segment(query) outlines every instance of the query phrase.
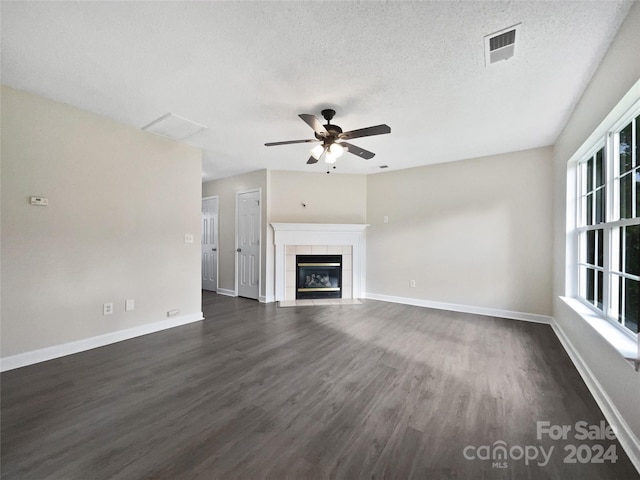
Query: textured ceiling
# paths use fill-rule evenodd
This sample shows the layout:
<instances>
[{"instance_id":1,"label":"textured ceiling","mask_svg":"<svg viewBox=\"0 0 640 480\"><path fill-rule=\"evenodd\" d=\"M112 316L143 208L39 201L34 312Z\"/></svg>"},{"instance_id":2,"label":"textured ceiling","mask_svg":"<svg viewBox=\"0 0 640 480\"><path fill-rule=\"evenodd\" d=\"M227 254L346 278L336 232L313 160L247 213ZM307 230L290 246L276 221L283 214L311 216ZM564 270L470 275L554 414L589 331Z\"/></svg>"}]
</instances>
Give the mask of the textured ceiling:
<instances>
[{"instance_id":1,"label":"textured ceiling","mask_svg":"<svg viewBox=\"0 0 640 480\"><path fill-rule=\"evenodd\" d=\"M314 132L296 116L299 112L320 115L321 108L330 107L338 111L333 121L346 131L387 122L392 134L358 139L351 142L377 154L371 161L347 154L338 160L336 173L376 173L383 164L391 170L552 145L633 2L628 1L476 2L28 2L1 1L2 82L141 128L169 111L210 127L186 141L203 149L203 181L263 168L323 172L324 164L306 165L310 144L264 147L264 142L311 138ZM522 22L517 57L485 68L483 36Z\"/></svg>"}]
</instances>

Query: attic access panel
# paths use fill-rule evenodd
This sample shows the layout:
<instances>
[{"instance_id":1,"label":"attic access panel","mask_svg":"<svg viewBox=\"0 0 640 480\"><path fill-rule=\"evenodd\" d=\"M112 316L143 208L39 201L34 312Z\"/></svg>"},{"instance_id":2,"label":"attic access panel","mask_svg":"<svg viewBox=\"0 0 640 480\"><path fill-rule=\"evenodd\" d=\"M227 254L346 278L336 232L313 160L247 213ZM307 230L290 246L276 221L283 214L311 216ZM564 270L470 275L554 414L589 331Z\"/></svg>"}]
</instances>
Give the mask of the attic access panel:
<instances>
[{"instance_id":1,"label":"attic access panel","mask_svg":"<svg viewBox=\"0 0 640 480\"><path fill-rule=\"evenodd\" d=\"M207 128L208 127L174 114L170 112L160 117L142 128L144 130L178 141L182 141Z\"/></svg>"},{"instance_id":2,"label":"attic access panel","mask_svg":"<svg viewBox=\"0 0 640 480\"><path fill-rule=\"evenodd\" d=\"M519 41L521 23L515 25L493 33L484 37L485 55L485 67L503 60L506 60L516 55Z\"/></svg>"}]
</instances>

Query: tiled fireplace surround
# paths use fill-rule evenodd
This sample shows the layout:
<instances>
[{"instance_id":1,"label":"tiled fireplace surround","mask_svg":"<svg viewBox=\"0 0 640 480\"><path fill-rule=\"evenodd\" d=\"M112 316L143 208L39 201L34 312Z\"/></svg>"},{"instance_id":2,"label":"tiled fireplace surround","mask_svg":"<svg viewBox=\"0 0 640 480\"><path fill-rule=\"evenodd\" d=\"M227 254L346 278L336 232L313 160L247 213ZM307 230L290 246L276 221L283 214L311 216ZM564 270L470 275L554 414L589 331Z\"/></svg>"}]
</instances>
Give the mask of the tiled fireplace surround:
<instances>
[{"instance_id":1,"label":"tiled fireplace surround","mask_svg":"<svg viewBox=\"0 0 640 480\"><path fill-rule=\"evenodd\" d=\"M364 231L368 224L320 224L298 223L271 223L274 233L275 253L276 301L288 301L296 299L296 255L303 254L338 254L343 256L342 275L342 298L362 298L364 294L364 270L365 238Z\"/></svg>"}]
</instances>

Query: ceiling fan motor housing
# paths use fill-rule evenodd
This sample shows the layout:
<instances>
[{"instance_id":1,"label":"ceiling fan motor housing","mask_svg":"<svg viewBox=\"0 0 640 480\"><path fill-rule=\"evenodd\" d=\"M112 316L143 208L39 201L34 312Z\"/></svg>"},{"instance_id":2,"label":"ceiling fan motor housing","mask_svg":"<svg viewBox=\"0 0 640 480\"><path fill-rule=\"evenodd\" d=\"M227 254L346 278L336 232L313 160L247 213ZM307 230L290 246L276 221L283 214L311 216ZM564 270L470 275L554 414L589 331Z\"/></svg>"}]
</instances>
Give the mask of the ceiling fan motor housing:
<instances>
[{"instance_id":1,"label":"ceiling fan motor housing","mask_svg":"<svg viewBox=\"0 0 640 480\"><path fill-rule=\"evenodd\" d=\"M344 131L338 126L333 124L327 124L323 126L328 131L329 135L325 136L315 133L315 137L319 140L323 141L326 143L333 143L338 139L338 135Z\"/></svg>"},{"instance_id":2,"label":"ceiling fan motor housing","mask_svg":"<svg viewBox=\"0 0 640 480\"><path fill-rule=\"evenodd\" d=\"M321 113L322 115L329 124L331 120L332 120L336 113L336 111L332 109L325 109L321 111Z\"/></svg>"},{"instance_id":3,"label":"ceiling fan motor housing","mask_svg":"<svg viewBox=\"0 0 640 480\"><path fill-rule=\"evenodd\" d=\"M323 140L325 145L329 145L335 142L338 138L339 134L343 133L343 130L338 126L330 123L336 113L336 111L332 109L325 109L321 111L323 118L328 122L324 126L327 131L328 131L329 135L325 137L320 136L319 137L317 133L316 136L319 140Z\"/></svg>"},{"instance_id":4,"label":"ceiling fan motor housing","mask_svg":"<svg viewBox=\"0 0 640 480\"><path fill-rule=\"evenodd\" d=\"M317 133L315 135L318 140L322 140L326 144L330 144L335 142L338 138L339 134L343 133L343 130L338 126L330 123L336 113L334 109L325 109L321 111L323 117L327 122L324 127L330 135L324 136Z\"/></svg>"}]
</instances>

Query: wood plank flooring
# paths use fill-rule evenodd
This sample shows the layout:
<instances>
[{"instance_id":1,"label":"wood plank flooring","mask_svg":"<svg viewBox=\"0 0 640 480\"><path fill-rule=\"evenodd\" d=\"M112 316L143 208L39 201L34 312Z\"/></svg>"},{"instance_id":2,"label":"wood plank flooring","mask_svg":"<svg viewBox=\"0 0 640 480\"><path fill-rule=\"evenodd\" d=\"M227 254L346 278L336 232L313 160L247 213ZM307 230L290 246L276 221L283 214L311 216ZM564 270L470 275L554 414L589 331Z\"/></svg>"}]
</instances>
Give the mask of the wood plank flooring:
<instances>
[{"instance_id":1,"label":"wood plank flooring","mask_svg":"<svg viewBox=\"0 0 640 480\"><path fill-rule=\"evenodd\" d=\"M536 438L536 421L568 426L582 420L593 426L605 419L549 326L365 300L359 305L285 308L203 292L204 321L12 371L1 375L1 478L82 480L121 479L310 478L533 479L636 479L640 478L617 441L555 441ZM547 465L511 458L500 469L489 460L465 459L464 447L492 446L501 440L511 447L555 447ZM617 463L589 464L564 464L566 444L615 445Z\"/></svg>"}]
</instances>

